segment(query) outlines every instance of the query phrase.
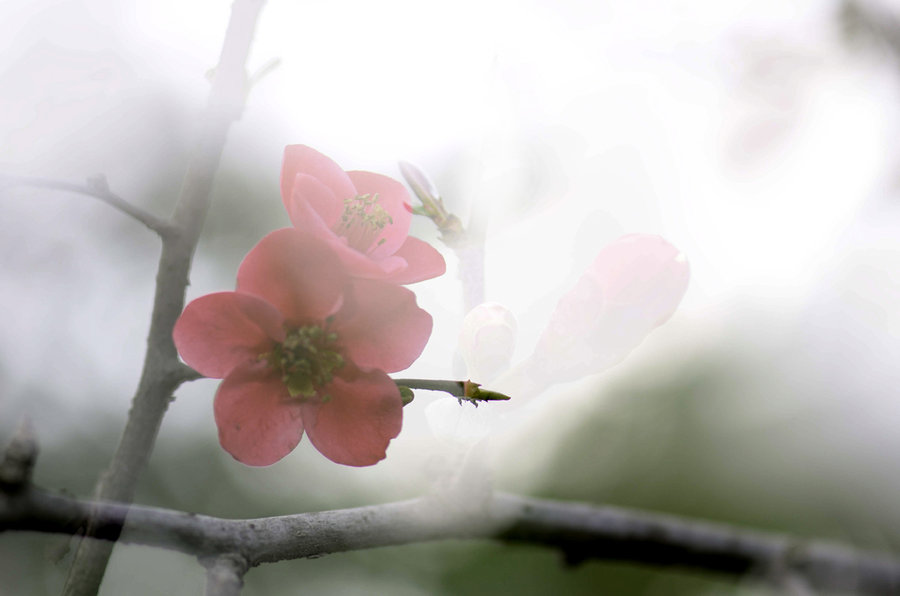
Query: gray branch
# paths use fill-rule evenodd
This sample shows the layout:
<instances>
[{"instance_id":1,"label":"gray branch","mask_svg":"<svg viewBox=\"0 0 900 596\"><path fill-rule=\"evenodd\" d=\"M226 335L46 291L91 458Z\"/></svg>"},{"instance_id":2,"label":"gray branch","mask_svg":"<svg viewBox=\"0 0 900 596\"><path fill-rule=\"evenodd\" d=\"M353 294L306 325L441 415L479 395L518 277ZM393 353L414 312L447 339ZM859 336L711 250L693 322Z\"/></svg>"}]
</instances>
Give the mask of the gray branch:
<instances>
[{"instance_id":1,"label":"gray branch","mask_svg":"<svg viewBox=\"0 0 900 596\"><path fill-rule=\"evenodd\" d=\"M6 187L25 186L58 190L80 194L96 198L130 216L158 234L164 237L172 231L169 223L143 210L110 191L104 176L98 176L88 179L86 184L79 184L50 178L27 176L0 175L0 188Z\"/></svg>"},{"instance_id":2,"label":"gray branch","mask_svg":"<svg viewBox=\"0 0 900 596\"><path fill-rule=\"evenodd\" d=\"M226 554L216 557L207 564L207 573L206 596L235 596L239 595L243 586L243 577L249 567L247 561L240 555Z\"/></svg>"},{"instance_id":3,"label":"gray branch","mask_svg":"<svg viewBox=\"0 0 900 596\"><path fill-rule=\"evenodd\" d=\"M210 202L210 191L230 126L242 114L247 88L245 66L256 24L264 0L235 0L206 110L201 120L198 141L188 165L174 212L168 224L171 233L164 235L143 370L120 442L109 466L97 485L95 496L98 501L131 502L139 478L152 452L164 414L175 390L186 379L184 368L179 361L171 335L174 324L183 308L190 265ZM112 543L88 540L80 542L63 592L68 596L90 596L97 593L111 553ZM96 536L100 522L91 517L85 520L87 537Z\"/></svg>"},{"instance_id":4,"label":"gray branch","mask_svg":"<svg viewBox=\"0 0 900 596\"><path fill-rule=\"evenodd\" d=\"M900 593L900 560L823 541L807 541L789 536L616 507L578 504L500 494L489 495L482 499L460 499L437 495L406 501L348 509L244 520L230 520L150 507L80 501L30 487L24 491L0 493L0 531L33 531L72 534L79 532L93 515L94 538L154 546L194 555L208 567L208 594L237 595L246 569L261 564L385 546L453 539L487 539L510 543L523 543L559 550L570 565L592 560L613 560L667 567L679 567L737 576L756 575L761 581L788 577L814 590L884 595Z\"/></svg>"}]
</instances>

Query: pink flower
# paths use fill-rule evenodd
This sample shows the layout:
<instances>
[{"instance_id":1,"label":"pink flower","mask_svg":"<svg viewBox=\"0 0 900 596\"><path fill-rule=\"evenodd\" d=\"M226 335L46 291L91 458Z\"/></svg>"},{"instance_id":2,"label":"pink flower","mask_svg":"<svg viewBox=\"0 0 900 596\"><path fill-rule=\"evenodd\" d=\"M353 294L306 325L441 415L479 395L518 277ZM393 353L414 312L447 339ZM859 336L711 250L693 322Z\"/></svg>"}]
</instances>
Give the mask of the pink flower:
<instances>
[{"instance_id":1,"label":"pink flower","mask_svg":"<svg viewBox=\"0 0 900 596\"><path fill-rule=\"evenodd\" d=\"M432 330L432 317L416 305L415 296L410 290L385 282L349 278L329 245L292 229L281 229L266 236L247 254L238 271L237 291L209 294L189 303L175 325L173 339L184 361L205 376L224 379L215 395L214 410L221 445L241 463L260 466L273 464L293 450L305 431L313 445L332 462L355 466L372 465L384 458L389 441L400 433L403 409L398 388L386 373L406 369L421 353Z\"/></svg>"},{"instance_id":2,"label":"pink flower","mask_svg":"<svg viewBox=\"0 0 900 596\"><path fill-rule=\"evenodd\" d=\"M383 280L403 284L429 279L443 274L447 268L441 254L428 244L408 235L412 209L408 193L402 183L385 176L365 171L345 171L331 159L309 147L302 145L289 145L285 150L281 181L282 198L292 223L297 229L326 241L334 250L350 274L355 277Z\"/></svg>"},{"instance_id":3,"label":"pink flower","mask_svg":"<svg viewBox=\"0 0 900 596\"><path fill-rule=\"evenodd\" d=\"M585 375L597 373L620 361L654 329L669 319L679 304L687 288L690 275L689 265L683 253L659 236L644 234L630 234L619 238L603 248L573 288L561 298L528 363L532 376L547 384L575 380Z\"/></svg>"}]
</instances>

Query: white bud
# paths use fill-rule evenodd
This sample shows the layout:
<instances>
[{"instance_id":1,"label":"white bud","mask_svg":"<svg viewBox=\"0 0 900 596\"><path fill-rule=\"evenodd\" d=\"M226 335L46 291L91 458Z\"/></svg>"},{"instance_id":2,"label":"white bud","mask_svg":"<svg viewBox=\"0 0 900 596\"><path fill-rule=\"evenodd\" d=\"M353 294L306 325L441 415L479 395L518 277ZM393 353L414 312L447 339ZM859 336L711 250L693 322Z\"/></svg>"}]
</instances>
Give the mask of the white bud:
<instances>
[{"instance_id":1,"label":"white bud","mask_svg":"<svg viewBox=\"0 0 900 596\"><path fill-rule=\"evenodd\" d=\"M479 383L486 383L508 368L515 348L517 331L516 319L510 310L498 303L487 302L473 308L464 318L459 338L459 349L467 366L469 379Z\"/></svg>"}]
</instances>

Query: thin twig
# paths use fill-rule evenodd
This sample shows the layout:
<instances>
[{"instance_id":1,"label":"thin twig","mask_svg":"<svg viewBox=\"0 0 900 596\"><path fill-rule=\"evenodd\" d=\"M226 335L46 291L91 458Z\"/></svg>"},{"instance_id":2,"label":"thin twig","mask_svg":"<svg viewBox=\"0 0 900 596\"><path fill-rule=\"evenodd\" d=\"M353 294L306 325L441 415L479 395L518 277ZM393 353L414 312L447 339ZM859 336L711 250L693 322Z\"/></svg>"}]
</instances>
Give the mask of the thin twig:
<instances>
[{"instance_id":1,"label":"thin twig","mask_svg":"<svg viewBox=\"0 0 900 596\"><path fill-rule=\"evenodd\" d=\"M589 560L622 561L662 567L680 567L741 577L750 575L765 582L774 572L793 575L814 590L883 595L900 593L900 560L883 554L872 553L829 542L808 540L709 522L609 506L597 506L497 494L473 504L472 500L431 496L413 500L349 509L244 520L229 520L157 508L79 501L33 488L17 495L0 494L0 531L31 531L76 534L93 513L96 538L154 546L189 554L205 561L216 561L232 581L253 565L387 546L453 539L487 539L535 545L560 550L569 564L579 564ZM127 527L119 533L127 514Z\"/></svg>"},{"instance_id":2,"label":"thin twig","mask_svg":"<svg viewBox=\"0 0 900 596\"><path fill-rule=\"evenodd\" d=\"M143 210L110 191L104 175L89 178L86 184L79 184L43 177L0 175L0 188L6 187L25 186L58 190L80 194L98 199L126 214L141 223L161 236L165 236L172 231L169 223Z\"/></svg>"},{"instance_id":3,"label":"thin twig","mask_svg":"<svg viewBox=\"0 0 900 596\"><path fill-rule=\"evenodd\" d=\"M457 398L460 402L467 401L478 407L479 402L494 401L508 401L510 397L498 392L482 389L480 384L469 381L434 380L430 379L393 379L397 386L412 389L420 389L445 392Z\"/></svg>"},{"instance_id":4,"label":"thin twig","mask_svg":"<svg viewBox=\"0 0 900 596\"><path fill-rule=\"evenodd\" d=\"M183 308L191 261L210 202L210 192L230 125L241 116L246 96L245 66L257 19L265 0L235 0L212 87L208 105L200 123L199 139L188 165L175 211L169 224L174 231L163 238L163 247L158 268L156 289L147 347L141 378L118 446L110 464L98 483L95 494L98 501L131 502L139 478L149 459L164 415L174 391L184 379L176 373L179 363L171 334L174 323ZM86 539L80 543L70 570L64 593L68 596L91 596L97 593L111 553L111 544ZM86 536L96 536L98 522L92 518L88 520Z\"/></svg>"}]
</instances>

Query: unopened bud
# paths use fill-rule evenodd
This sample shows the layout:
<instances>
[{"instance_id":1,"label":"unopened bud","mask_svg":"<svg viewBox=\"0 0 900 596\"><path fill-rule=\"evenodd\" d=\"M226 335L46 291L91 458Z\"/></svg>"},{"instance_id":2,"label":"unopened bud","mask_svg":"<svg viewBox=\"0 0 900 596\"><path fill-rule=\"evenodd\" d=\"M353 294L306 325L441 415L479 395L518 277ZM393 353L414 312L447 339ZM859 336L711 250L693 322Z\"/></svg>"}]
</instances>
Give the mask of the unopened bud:
<instances>
[{"instance_id":1,"label":"unopened bud","mask_svg":"<svg viewBox=\"0 0 900 596\"><path fill-rule=\"evenodd\" d=\"M441 233L442 240L446 243L452 245L459 242L462 238L464 232L461 221L455 215L448 212L435 186L426 174L419 168L413 164L401 161L398 165L404 178L421 202L423 206L414 208L413 213L424 215L431 218Z\"/></svg>"},{"instance_id":2,"label":"unopened bud","mask_svg":"<svg viewBox=\"0 0 900 596\"><path fill-rule=\"evenodd\" d=\"M510 310L498 303L488 302L473 308L464 318L459 338L459 349L467 366L469 378L480 383L488 382L509 367L516 343L517 325L515 317Z\"/></svg>"},{"instance_id":3,"label":"unopened bud","mask_svg":"<svg viewBox=\"0 0 900 596\"><path fill-rule=\"evenodd\" d=\"M534 374L546 383L570 381L602 371L621 360L641 342L649 332L666 321L675 311L687 288L689 277L689 267L685 255L658 235L632 234L620 238L603 248L573 288L561 298L530 359Z\"/></svg>"}]
</instances>

